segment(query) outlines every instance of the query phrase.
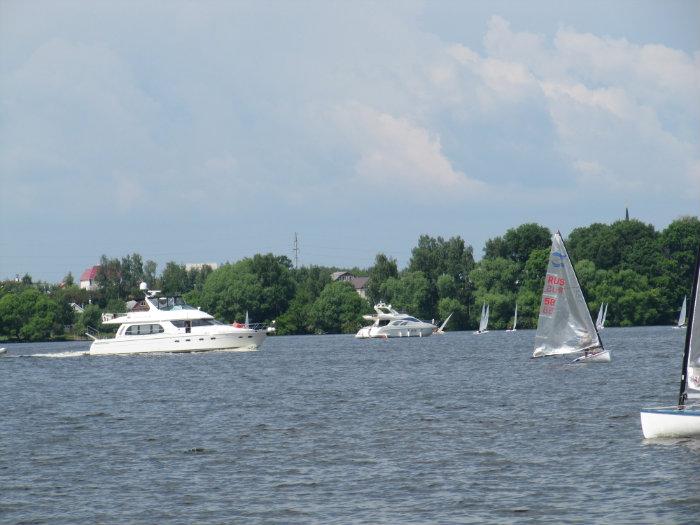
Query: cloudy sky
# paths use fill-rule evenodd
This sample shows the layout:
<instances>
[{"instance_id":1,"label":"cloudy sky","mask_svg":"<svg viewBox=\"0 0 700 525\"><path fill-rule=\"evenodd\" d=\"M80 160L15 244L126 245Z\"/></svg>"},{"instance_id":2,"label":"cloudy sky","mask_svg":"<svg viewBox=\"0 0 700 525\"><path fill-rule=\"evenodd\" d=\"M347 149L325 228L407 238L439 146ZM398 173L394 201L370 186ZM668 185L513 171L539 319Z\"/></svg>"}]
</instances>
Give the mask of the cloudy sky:
<instances>
[{"instance_id":1,"label":"cloudy sky","mask_svg":"<svg viewBox=\"0 0 700 525\"><path fill-rule=\"evenodd\" d=\"M135 252L159 262L233 261L262 251L291 256L294 232L300 236L300 264L368 267L380 250L405 264L420 234L463 237L480 257L484 241L524 222L534 221L567 234L573 227L622 218L626 205L632 215L661 229L678 216L700 212L700 2L689 0L363 2L359 1L171 2L0 0L0 279L28 272L36 279L58 281L70 270L76 276L103 254L113 257Z\"/></svg>"}]
</instances>

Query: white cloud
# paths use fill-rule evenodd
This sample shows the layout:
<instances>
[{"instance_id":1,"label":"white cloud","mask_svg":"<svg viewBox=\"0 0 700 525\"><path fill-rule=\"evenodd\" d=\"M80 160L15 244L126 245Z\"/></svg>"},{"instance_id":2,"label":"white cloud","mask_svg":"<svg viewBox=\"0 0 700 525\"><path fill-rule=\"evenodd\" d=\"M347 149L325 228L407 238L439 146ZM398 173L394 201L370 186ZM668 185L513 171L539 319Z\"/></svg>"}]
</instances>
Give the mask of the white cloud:
<instances>
[{"instance_id":1,"label":"white cloud","mask_svg":"<svg viewBox=\"0 0 700 525\"><path fill-rule=\"evenodd\" d=\"M336 110L336 121L347 133L356 149L359 158L356 165L356 174L369 189L380 185L391 190L394 195L409 196L445 192L446 197L452 199L477 195L486 188L485 184L469 177L454 168L443 152L439 137L406 118L399 118L359 104L351 104Z\"/></svg>"}]
</instances>

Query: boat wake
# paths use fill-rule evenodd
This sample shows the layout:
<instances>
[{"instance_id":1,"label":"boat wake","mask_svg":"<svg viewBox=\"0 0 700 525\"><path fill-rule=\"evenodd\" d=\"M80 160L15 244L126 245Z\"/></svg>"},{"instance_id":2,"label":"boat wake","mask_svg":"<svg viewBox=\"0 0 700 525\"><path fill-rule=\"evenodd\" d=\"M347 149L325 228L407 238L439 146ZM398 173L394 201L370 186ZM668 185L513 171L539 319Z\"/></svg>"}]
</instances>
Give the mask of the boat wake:
<instances>
[{"instance_id":1,"label":"boat wake","mask_svg":"<svg viewBox=\"0 0 700 525\"><path fill-rule=\"evenodd\" d=\"M68 351L66 352L43 353L31 354L9 355L4 356L3 359L12 358L68 358L81 357L89 355L89 351Z\"/></svg>"}]
</instances>

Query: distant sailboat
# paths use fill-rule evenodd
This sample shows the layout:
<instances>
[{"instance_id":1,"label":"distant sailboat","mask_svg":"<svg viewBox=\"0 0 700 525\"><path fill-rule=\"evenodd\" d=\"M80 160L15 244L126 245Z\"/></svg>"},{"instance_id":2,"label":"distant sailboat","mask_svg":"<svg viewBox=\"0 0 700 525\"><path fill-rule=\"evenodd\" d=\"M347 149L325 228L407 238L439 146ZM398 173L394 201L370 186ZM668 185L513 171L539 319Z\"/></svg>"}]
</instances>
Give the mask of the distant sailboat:
<instances>
[{"instance_id":1,"label":"distant sailboat","mask_svg":"<svg viewBox=\"0 0 700 525\"><path fill-rule=\"evenodd\" d=\"M512 332L516 331L518 315L518 305L516 301L516 303L514 315L514 319L512 329L507 330L505 331Z\"/></svg>"},{"instance_id":2,"label":"distant sailboat","mask_svg":"<svg viewBox=\"0 0 700 525\"><path fill-rule=\"evenodd\" d=\"M480 334L488 332L487 328L488 326L489 315L490 305L484 303L482 306L482 311L480 320L479 329L473 334Z\"/></svg>"},{"instance_id":3,"label":"distant sailboat","mask_svg":"<svg viewBox=\"0 0 700 525\"><path fill-rule=\"evenodd\" d=\"M600 330L602 328L603 316L604 307L604 303L601 303L599 309L597 316L597 318L595 323L596 329Z\"/></svg>"},{"instance_id":4,"label":"distant sailboat","mask_svg":"<svg viewBox=\"0 0 700 525\"><path fill-rule=\"evenodd\" d=\"M684 298L680 312L679 317L676 328L681 328L686 326L686 302L687 296L684 296Z\"/></svg>"},{"instance_id":5,"label":"distant sailboat","mask_svg":"<svg viewBox=\"0 0 700 525\"><path fill-rule=\"evenodd\" d=\"M700 248L697 255L693 287L691 296L689 321L686 334L681 373L679 398L677 406L642 409L640 413L643 434L645 438L700 436L700 405L686 405L686 400L700 398L700 321L699 317L700 307L700 297L698 293L700 266Z\"/></svg>"},{"instance_id":6,"label":"distant sailboat","mask_svg":"<svg viewBox=\"0 0 700 525\"><path fill-rule=\"evenodd\" d=\"M433 333L436 335L441 335L445 334L444 329L451 317L453 313L454 312L450 313L446 319L439 328L435 329Z\"/></svg>"},{"instance_id":7,"label":"distant sailboat","mask_svg":"<svg viewBox=\"0 0 700 525\"><path fill-rule=\"evenodd\" d=\"M610 303L601 303L598 314L595 326L598 331L602 330L604 329L607 315L608 305Z\"/></svg>"},{"instance_id":8,"label":"distant sailboat","mask_svg":"<svg viewBox=\"0 0 700 525\"><path fill-rule=\"evenodd\" d=\"M609 303L605 303L605 309L603 315L601 326L601 330L602 329L606 326L605 325L607 318L607 314Z\"/></svg>"},{"instance_id":9,"label":"distant sailboat","mask_svg":"<svg viewBox=\"0 0 700 525\"><path fill-rule=\"evenodd\" d=\"M538 357L576 353L584 353L573 362L607 362L611 360L609 351L604 348L587 306L577 278L560 233L558 232L552 236L552 244L542 297L535 341L534 357Z\"/></svg>"}]
</instances>

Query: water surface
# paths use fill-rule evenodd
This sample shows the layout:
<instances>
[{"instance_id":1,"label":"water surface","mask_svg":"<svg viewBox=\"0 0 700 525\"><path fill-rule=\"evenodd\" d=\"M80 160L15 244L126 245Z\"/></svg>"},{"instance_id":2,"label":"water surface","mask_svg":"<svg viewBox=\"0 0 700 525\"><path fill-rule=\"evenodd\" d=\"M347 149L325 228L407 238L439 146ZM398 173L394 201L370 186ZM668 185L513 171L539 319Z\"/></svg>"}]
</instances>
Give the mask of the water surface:
<instances>
[{"instance_id":1,"label":"water surface","mask_svg":"<svg viewBox=\"0 0 700 525\"><path fill-rule=\"evenodd\" d=\"M640 406L676 403L684 331L663 327L603 330L602 339L614 356L611 364L569 365L566 358L531 359L534 331L494 332L478 336L464 332L420 339L358 340L347 336L271 337L259 352L85 357L90 343L10 344L0 366L3 401L0 411L0 522L10 524L185 523L696 523L700 514L697 474L700 466L700 443L692 440L643 440L639 422Z\"/></svg>"}]
</instances>

